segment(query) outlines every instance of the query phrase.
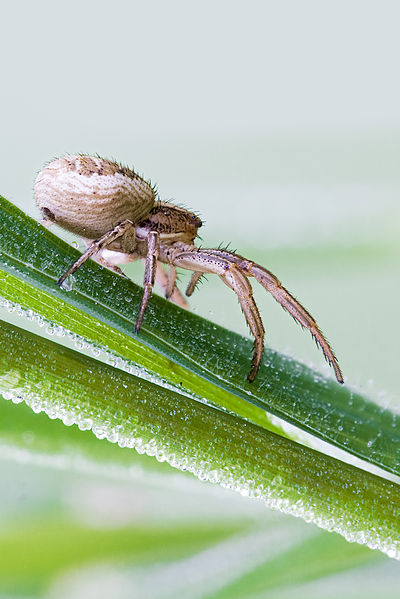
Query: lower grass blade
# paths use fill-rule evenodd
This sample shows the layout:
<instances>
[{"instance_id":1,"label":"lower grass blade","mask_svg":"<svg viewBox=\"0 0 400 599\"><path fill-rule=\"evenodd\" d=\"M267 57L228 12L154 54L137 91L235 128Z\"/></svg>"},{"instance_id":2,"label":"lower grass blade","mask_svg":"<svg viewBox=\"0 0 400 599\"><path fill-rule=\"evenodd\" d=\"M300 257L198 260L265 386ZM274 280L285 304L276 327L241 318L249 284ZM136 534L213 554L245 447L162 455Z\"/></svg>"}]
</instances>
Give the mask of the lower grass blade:
<instances>
[{"instance_id":1,"label":"lower grass blade","mask_svg":"<svg viewBox=\"0 0 400 599\"><path fill-rule=\"evenodd\" d=\"M269 506L313 522L325 529L338 532L346 538L380 550L395 558L400 559L400 493L396 484L341 462L275 434L233 415L225 413L172 391L133 376L6 323L2 323L0 330L0 393L16 403L24 401L36 412L44 411L52 418L61 418L66 425L76 424L82 429L91 429L96 436L156 457L179 469L189 471L202 480L207 480L263 501Z\"/></svg>"}]
</instances>

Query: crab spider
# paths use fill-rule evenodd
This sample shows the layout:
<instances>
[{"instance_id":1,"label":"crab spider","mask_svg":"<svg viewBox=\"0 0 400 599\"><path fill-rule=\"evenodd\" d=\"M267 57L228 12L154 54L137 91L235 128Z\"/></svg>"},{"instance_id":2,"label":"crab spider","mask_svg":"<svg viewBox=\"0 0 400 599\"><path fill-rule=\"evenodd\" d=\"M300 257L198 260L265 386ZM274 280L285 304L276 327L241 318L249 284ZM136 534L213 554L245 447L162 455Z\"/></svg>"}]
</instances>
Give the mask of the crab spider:
<instances>
[{"instance_id":1,"label":"crab spider","mask_svg":"<svg viewBox=\"0 0 400 599\"><path fill-rule=\"evenodd\" d=\"M187 297L191 295L203 273L217 274L224 283L236 293L248 325L254 338L254 349L248 381L254 381L262 360L265 332L260 314L254 299L249 278L253 277L304 327L308 329L333 369L339 383L343 383L343 377L335 355L313 317L282 285L275 275L261 266L233 252L222 249L207 249L196 247L194 241L202 222L198 216L187 210L157 199L156 190L132 170L115 162L98 157L83 155L70 155L51 162L40 172L35 182L35 198L47 223L56 223L84 238L88 246L85 252L58 280L59 286L88 259L93 257L106 266L123 274L116 264L141 259L145 261L144 289L134 331L139 333L156 278L164 288L166 297L185 307L187 302L176 287L177 266L193 272L186 293ZM160 263L168 265L168 274L161 268Z\"/></svg>"}]
</instances>

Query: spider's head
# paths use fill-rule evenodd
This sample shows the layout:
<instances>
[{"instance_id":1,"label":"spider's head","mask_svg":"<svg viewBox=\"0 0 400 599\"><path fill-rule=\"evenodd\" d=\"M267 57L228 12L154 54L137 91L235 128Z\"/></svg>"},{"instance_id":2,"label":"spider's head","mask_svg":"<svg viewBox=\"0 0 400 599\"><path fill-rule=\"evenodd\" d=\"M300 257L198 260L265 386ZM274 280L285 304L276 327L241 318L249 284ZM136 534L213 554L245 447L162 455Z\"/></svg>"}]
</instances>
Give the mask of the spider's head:
<instances>
[{"instance_id":1,"label":"spider's head","mask_svg":"<svg viewBox=\"0 0 400 599\"><path fill-rule=\"evenodd\" d=\"M195 214L189 211L184 210L182 217L182 227L185 232L185 236L188 242L192 243L197 235L197 231L203 224L200 218Z\"/></svg>"},{"instance_id":2,"label":"spider's head","mask_svg":"<svg viewBox=\"0 0 400 599\"><path fill-rule=\"evenodd\" d=\"M195 214L190 212L188 212L188 215L190 215L191 225L197 229L201 227L203 223L201 219Z\"/></svg>"},{"instance_id":3,"label":"spider's head","mask_svg":"<svg viewBox=\"0 0 400 599\"><path fill-rule=\"evenodd\" d=\"M147 219L141 223L141 226L158 232L165 238L176 241L182 241L186 243L192 243L196 237L198 228L202 226L202 221L197 215L181 207L172 204L164 201L157 203L151 211Z\"/></svg>"}]
</instances>

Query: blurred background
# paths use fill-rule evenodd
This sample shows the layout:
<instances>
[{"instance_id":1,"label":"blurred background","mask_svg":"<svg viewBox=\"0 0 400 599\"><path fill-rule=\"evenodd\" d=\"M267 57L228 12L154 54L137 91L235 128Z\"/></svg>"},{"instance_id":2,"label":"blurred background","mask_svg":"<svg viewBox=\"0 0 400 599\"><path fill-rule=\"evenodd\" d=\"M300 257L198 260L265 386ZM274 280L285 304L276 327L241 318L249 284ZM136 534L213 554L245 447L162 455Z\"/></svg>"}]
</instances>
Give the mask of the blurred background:
<instances>
[{"instance_id":1,"label":"blurred background","mask_svg":"<svg viewBox=\"0 0 400 599\"><path fill-rule=\"evenodd\" d=\"M335 349L348 383L385 405L398 410L398 339L400 195L400 86L398 74L400 5L394 0L283 1L213 2L115 0L111 3L70 0L67 4L39 1L1 4L0 193L38 219L32 192L33 179L46 161L66 153L96 153L126 163L158 185L160 196L198 211L206 224L200 231L203 245L210 247L225 243L273 271L315 317ZM65 446L55 456L50 442L43 454L35 450L35 438L50 435L46 416L31 419L25 407L2 405L0 448L0 591L4 597L280 597L377 597L376 579L387 592L399 587L399 564L306 524L267 511L263 506L152 463L152 459L101 449L109 457L98 459L98 442L86 433L66 429ZM329 370L311 340L262 290L254 289L267 332L267 343L328 374ZM191 299L191 309L227 327L248 335L236 298L216 277L210 276ZM21 417L21 436L7 439L4 423L11 418ZM143 276L140 263L126 270L139 283ZM91 449L81 455L74 439L79 435Z\"/></svg>"}]
</instances>

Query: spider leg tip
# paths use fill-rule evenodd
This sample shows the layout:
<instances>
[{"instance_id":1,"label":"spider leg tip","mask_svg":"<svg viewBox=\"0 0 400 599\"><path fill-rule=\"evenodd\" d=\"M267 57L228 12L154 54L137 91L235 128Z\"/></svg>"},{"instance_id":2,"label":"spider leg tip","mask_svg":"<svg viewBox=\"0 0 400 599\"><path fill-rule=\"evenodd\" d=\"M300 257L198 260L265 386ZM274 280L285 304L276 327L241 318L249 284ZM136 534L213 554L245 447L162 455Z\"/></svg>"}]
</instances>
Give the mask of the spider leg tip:
<instances>
[{"instance_id":1,"label":"spider leg tip","mask_svg":"<svg viewBox=\"0 0 400 599\"><path fill-rule=\"evenodd\" d=\"M340 371L339 373L336 373L336 378L338 383L342 385L344 385L344 380L343 376Z\"/></svg>"}]
</instances>

